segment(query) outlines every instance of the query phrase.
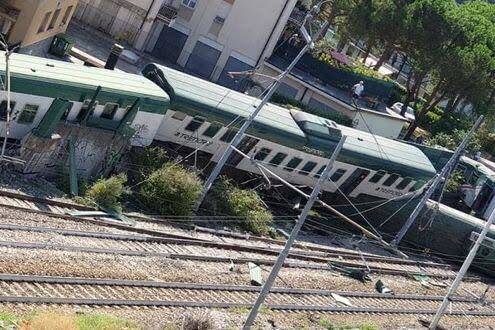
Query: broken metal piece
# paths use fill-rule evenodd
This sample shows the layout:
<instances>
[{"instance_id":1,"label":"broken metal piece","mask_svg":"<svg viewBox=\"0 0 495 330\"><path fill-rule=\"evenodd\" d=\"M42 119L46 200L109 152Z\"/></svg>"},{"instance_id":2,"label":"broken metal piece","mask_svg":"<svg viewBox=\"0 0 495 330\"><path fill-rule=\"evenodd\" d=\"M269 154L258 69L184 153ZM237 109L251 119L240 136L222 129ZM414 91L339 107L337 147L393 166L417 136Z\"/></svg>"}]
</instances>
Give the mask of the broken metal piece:
<instances>
[{"instance_id":1,"label":"broken metal piece","mask_svg":"<svg viewBox=\"0 0 495 330\"><path fill-rule=\"evenodd\" d=\"M331 293L332 298L338 303L340 303L349 307L351 307L353 306L349 299L340 295L339 295L335 293Z\"/></svg>"},{"instance_id":2,"label":"broken metal piece","mask_svg":"<svg viewBox=\"0 0 495 330\"><path fill-rule=\"evenodd\" d=\"M375 284L375 287L377 291L383 294L392 294L394 293L392 289L391 289L379 279Z\"/></svg>"},{"instance_id":3,"label":"broken metal piece","mask_svg":"<svg viewBox=\"0 0 495 330\"><path fill-rule=\"evenodd\" d=\"M262 277L261 267L260 266L250 262L248 264L250 275L250 281L251 285L258 286L262 286L263 282Z\"/></svg>"}]
</instances>

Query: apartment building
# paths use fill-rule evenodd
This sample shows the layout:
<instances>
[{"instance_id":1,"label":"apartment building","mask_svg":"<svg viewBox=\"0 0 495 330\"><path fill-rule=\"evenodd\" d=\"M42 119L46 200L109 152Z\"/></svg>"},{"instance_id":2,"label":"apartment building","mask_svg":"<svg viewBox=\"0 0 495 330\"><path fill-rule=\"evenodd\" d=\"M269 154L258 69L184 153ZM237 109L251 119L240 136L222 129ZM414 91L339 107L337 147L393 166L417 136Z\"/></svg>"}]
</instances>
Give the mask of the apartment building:
<instances>
[{"instance_id":1,"label":"apartment building","mask_svg":"<svg viewBox=\"0 0 495 330\"><path fill-rule=\"evenodd\" d=\"M143 48L156 57L183 67L187 72L235 89L239 88L239 80L230 76L229 72L237 72L251 69L271 55L297 1L291 0L165 0L157 13L146 39L137 45Z\"/></svg>"},{"instance_id":2,"label":"apartment building","mask_svg":"<svg viewBox=\"0 0 495 330\"><path fill-rule=\"evenodd\" d=\"M0 31L4 36L10 45L18 45L22 48L32 45L45 40L49 40L56 34L65 32L68 24L71 19L77 4L78 0L0 0Z\"/></svg>"}]
</instances>

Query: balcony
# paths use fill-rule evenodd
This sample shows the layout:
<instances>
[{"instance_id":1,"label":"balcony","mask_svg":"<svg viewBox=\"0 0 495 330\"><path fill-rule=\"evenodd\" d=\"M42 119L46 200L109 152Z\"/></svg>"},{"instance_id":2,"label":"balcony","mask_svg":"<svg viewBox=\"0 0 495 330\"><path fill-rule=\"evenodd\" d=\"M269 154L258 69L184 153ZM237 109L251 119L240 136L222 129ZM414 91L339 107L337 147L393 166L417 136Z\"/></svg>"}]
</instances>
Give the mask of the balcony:
<instances>
[{"instance_id":1,"label":"balcony","mask_svg":"<svg viewBox=\"0 0 495 330\"><path fill-rule=\"evenodd\" d=\"M156 17L164 21L168 24L177 17L179 9L179 5L175 5L174 1L168 1L163 4L159 11Z\"/></svg>"},{"instance_id":2,"label":"balcony","mask_svg":"<svg viewBox=\"0 0 495 330\"><path fill-rule=\"evenodd\" d=\"M16 9L2 2L0 2L0 33L6 37L8 38L10 32L12 28L16 22L19 15L19 10Z\"/></svg>"}]
</instances>

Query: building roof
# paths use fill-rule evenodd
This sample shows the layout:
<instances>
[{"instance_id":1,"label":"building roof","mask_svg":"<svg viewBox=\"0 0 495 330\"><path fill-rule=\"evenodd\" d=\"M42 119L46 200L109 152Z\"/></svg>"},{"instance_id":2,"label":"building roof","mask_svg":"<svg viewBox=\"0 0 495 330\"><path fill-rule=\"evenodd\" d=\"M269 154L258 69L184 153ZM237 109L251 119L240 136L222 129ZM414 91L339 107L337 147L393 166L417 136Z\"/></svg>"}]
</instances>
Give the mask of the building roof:
<instances>
[{"instance_id":1,"label":"building roof","mask_svg":"<svg viewBox=\"0 0 495 330\"><path fill-rule=\"evenodd\" d=\"M348 137L341 153L350 155L354 158L359 158L360 165L374 168L373 164L381 166L377 169L391 170L408 175L412 175L411 171L415 173L420 172L423 176L436 174L435 169L424 153L416 147L354 129L335 124L336 128ZM172 109L177 101L181 102L185 99L200 105L211 111L221 111L229 113L234 118L238 116L247 117L260 101L259 99L237 92L207 81L175 70L168 67L150 63L143 71L145 75L152 70L157 69L169 85ZM266 138L274 142L290 146L294 144L286 138L297 140L296 144L301 143L301 137L304 145L315 145L321 150L332 151L338 141L331 143L320 136L312 137L307 135L296 122L288 109L268 103L256 118L254 122L269 128L273 138ZM309 121L319 123L329 120L307 113L301 113ZM278 134L283 134L285 140L278 141Z\"/></svg>"},{"instance_id":2,"label":"building roof","mask_svg":"<svg viewBox=\"0 0 495 330\"><path fill-rule=\"evenodd\" d=\"M155 84L144 77L139 75L131 74L116 70L110 70L85 66L77 64L44 58L14 53L10 59L10 69L12 76L26 77L42 81L51 82L77 87L88 88L93 89L97 86L101 86L103 90L117 92L139 97L143 97L165 102L169 103L169 98L166 92L165 92ZM5 75L5 52L0 51L0 72Z\"/></svg>"}]
</instances>

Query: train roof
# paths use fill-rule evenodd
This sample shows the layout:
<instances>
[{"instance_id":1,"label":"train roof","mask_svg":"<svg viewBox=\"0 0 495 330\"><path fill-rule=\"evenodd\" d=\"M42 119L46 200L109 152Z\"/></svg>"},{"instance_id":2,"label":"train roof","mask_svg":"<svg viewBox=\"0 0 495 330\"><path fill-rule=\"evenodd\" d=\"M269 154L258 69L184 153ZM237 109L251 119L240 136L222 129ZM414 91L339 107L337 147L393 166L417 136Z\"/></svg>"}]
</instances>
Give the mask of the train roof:
<instances>
[{"instance_id":1,"label":"train roof","mask_svg":"<svg viewBox=\"0 0 495 330\"><path fill-rule=\"evenodd\" d=\"M423 177L431 177L437 172L427 157L417 147L336 124L330 121L341 134L348 136L339 159L352 158L349 162L370 168L381 169L402 174L406 176L419 175ZM172 109L176 110L177 103L190 102L202 106L204 110L214 112L222 111L230 114L229 118L238 116L247 117L260 101L259 99L237 92L210 82L175 70L158 64L148 64L142 72L145 76L157 69L163 80L164 86L171 98ZM297 122L289 109L268 103L256 118L254 123L270 128L270 136L259 136L273 142L292 147L300 147L307 146L328 152L333 150L339 139L334 129L330 132L328 138L321 134L313 136L302 129L300 121L306 120L317 123L328 123L328 119L302 112ZM283 138L278 136L282 132Z\"/></svg>"},{"instance_id":2,"label":"train roof","mask_svg":"<svg viewBox=\"0 0 495 330\"><path fill-rule=\"evenodd\" d=\"M127 94L132 96L148 98L158 101L169 103L169 96L158 86L141 75L131 74L118 70L110 70L85 66L68 62L14 53L10 56L10 70L13 77L22 77L34 80L55 83L68 86L94 89L96 86L101 86L103 90L112 91L122 94ZM5 52L0 51L0 73L5 75Z\"/></svg>"}]
</instances>

